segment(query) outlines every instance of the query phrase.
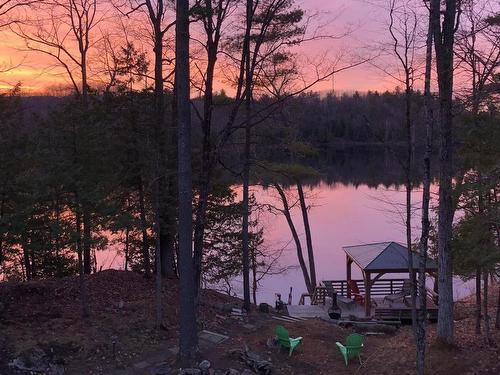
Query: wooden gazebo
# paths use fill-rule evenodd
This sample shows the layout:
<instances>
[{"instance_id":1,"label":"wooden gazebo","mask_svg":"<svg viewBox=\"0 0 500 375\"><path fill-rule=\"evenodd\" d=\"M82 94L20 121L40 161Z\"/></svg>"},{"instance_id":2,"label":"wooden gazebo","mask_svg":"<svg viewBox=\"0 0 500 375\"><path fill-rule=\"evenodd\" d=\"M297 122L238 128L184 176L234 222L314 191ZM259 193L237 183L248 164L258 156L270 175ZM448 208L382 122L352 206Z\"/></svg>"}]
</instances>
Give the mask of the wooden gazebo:
<instances>
[{"instance_id":1,"label":"wooden gazebo","mask_svg":"<svg viewBox=\"0 0 500 375\"><path fill-rule=\"evenodd\" d=\"M368 317L371 313L371 289L374 283L385 274L400 273L408 273L411 280L415 283L420 261L420 255L412 251L413 268L410 273L408 262L408 251L406 247L396 242L382 242L362 245L342 247L346 255L346 275L348 281L352 280L351 273L352 263L354 263L361 269L363 276L365 296L365 315ZM426 266L426 272L433 274L437 273L437 265L435 261L431 259L427 259ZM349 288L347 291L347 297L351 297Z\"/></svg>"}]
</instances>

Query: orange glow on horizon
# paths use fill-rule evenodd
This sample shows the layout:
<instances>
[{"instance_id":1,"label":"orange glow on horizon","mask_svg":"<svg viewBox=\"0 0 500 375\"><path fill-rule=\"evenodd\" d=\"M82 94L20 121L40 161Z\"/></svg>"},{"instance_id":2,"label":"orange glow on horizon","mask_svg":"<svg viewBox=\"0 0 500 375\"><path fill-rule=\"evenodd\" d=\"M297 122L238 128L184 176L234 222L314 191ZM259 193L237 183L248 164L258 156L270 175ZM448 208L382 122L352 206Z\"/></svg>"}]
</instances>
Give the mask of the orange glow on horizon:
<instances>
[{"instance_id":1,"label":"orange glow on horizon","mask_svg":"<svg viewBox=\"0 0 500 375\"><path fill-rule=\"evenodd\" d=\"M301 62L305 74L312 74L306 79L313 80L315 75L313 65L309 66L307 62L323 57L334 60L340 55L344 56L338 67L344 66L356 59L361 60L366 52L365 47L371 43L372 35L382 36L376 34L380 29L380 21L376 21L375 11L361 1L341 0L330 2L319 0L296 0L296 4L302 7L310 15L318 13L319 17L332 21L324 31L333 35L341 35L348 29L352 31L342 38L326 38L308 43L295 51ZM55 87L72 85L66 74L53 58L42 53L28 52L24 41L9 30L5 29L0 33L0 90L6 90L20 82L25 94L43 93ZM332 77L311 87L308 91L344 93L373 91L392 91L396 86L395 82L370 65L366 64L339 73ZM89 76L91 86L98 85L102 74L92 69L101 52L99 48L95 48L91 55ZM231 96L235 91L225 81L223 75L219 74L216 78L215 90L223 89ZM120 26L110 23L106 23L100 27L107 33L119 35ZM150 61L152 61L152 51L147 40L141 47L149 53ZM118 36L119 41L123 41L123 36Z\"/></svg>"}]
</instances>

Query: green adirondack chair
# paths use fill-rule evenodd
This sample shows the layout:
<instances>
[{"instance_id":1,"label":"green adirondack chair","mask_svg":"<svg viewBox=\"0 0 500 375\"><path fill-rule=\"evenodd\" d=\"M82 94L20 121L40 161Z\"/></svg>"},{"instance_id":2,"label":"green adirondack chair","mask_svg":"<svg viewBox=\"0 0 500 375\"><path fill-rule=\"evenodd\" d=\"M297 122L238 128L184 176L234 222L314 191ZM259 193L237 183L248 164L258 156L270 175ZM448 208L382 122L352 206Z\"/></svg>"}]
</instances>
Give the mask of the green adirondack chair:
<instances>
[{"instance_id":1,"label":"green adirondack chair","mask_svg":"<svg viewBox=\"0 0 500 375\"><path fill-rule=\"evenodd\" d=\"M291 356L293 351L296 347L302 343L303 339L302 337L292 338L290 338L288 330L287 330L282 326L277 326L276 328L276 332L277 338L279 343L282 347L289 348L289 356Z\"/></svg>"},{"instance_id":2,"label":"green adirondack chair","mask_svg":"<svg viewBox=\"0 0 500 375\"><path fill-rule=\"evenodd\" d=\"M346 367L348 364L348 360L352 358L358 357L359 363L362 364L361 362L360 353L363 346L363 336L357 333L353 333L346 338L346 343L345 347L341 342L336 342L337 347L342 355L345 361Z\"/></svg>"}]
</instances>

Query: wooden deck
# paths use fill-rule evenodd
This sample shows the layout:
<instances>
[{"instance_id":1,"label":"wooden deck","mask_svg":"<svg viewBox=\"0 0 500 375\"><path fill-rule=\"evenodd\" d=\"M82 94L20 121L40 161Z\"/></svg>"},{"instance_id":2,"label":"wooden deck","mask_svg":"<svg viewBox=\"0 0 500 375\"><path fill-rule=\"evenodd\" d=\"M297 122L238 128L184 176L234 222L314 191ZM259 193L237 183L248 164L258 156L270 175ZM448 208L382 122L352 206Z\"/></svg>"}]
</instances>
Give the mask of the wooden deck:
<instances>
[{"instance_id":1,"label":"wooden deck","mask_svg":"<svg viewBox=\"0 0 500 375\"><path fill-rule=\"evenodd\" d=\"M366 318L364 306L354 302L350 302L346 303L344 298L338 299L338 305L341 310L341 320L361 320L372 319L384 321L406 322L411 321L411 308L409 304L402 302L404 301L391 303L387 301L384 302L383 298L374 298L373 300L377 305L372 307L371 316ZM315 305L292 305L287 307L289 315L296 318L319 318L329 320L328 311L330 299L327 297L325 304ZM437 307L432 301L428 301L427 312L428 321L436 321L438 311Z\"/></svg>"},{"instance_id":2,"label":"wooden deck","mask_svg":"<svg viewBox=\"0 0 500 375\"><path fill-rule=\"evenodd\" d=\"M411 320L411 304L403 301L393 302L386 301L382 298L372 298L372 301L375 302L376 306L372 306L371 313L371 317L380 320L391 320L404 321ZM357 304L352 302L346 303L339 299L338 304L341 310L341 315L343 319L362 319L366 318L364 305ZM436 321L437 319L438 308L429 298L427 301L427 318L431 321ZM417 300L417 306L419 304Z\"/></svg>"},{"instance_id":3,"label":"wooden deck","mask_svg":"<svg viewBox=\"0 0 500 375\"><path fill-rule=\"evenodd\" d=\"M337 293L337 303L341 311L341 319L354 320L358 320L375 319L381 321L395 321L402 322L411 321L411 301L409 296L393 302L383 299L387 295L391 295L401 290L403 283L406 279L379 279L373 285L371 300L372 304L369 318L366 316L364 304L359 304L352 299L345 280L341 280L323 281L323 286L316 287L314 293L310 295L306 293L302 295L298 306L288 306L290 316L306 318L316 317L328 319L328 309L332 304L330 296L335 292ZM432 298L426 295L427 303L427 319L431 321L437 321L438 309ZM361 280L356 280L360 290L364 293L364 286ZM306 305L305 297L310 297L310 305ZM417 296L417 306L420 306L419 299Z\"/></svg>"}]
</instances>

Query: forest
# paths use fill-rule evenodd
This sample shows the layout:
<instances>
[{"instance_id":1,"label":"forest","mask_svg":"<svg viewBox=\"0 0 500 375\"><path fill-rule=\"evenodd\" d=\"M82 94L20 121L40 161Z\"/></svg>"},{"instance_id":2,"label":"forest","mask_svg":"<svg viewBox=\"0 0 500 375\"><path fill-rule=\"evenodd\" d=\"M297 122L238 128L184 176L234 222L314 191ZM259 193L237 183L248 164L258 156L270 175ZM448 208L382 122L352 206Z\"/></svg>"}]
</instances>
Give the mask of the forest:
<instances>
[{"instance_id":1,"label":"forest","mask_svg":"<svg viewBox=\"0 0 500 375\"><path fill-rule=\"evenodd\" d=\"M406 195L400 220L404 222L409 274L414 280L408 296L412 323L403 334L409 345L406 369L412 373L448 373L451 367L433 372L434 346L460 351L466 343L464 332L483 345L486 355L498 356L500 317L500 111L500 10L497 2L488 0L401 0L375 1L385 16L384 41L363 52L305 59L302 48L321 45L327 52L335 48L327 43L348 38L352 30L333 29L315 12L307 8L308 1L282 0L54 0L32 1L0 0L0 48L16 41L19 61L0 54L0 93L0 332L5 329L5 342L0 339L0 373L14 369L8 364L35 333L27 329L25 338L10 341L16 308L23 311L41 294L60 288L71 292L72 325L81 321L104 324L99 314L109 304L96 297L104 286L97 280L106 280L122 291L120 277L142 298L150 311L143 317L159 340L175 340L178 353L168 368L198 368L209 355L199 340L202 319L210 329L215 300L234 304L248 322L268 307L256 298L263 279L293 267L280 262L285 249L266 246L266 227L261 220L264 211L283 218L289 232L288 248L292 249L307 293L312 297L320 284L311 216L315 208L311 190L323 183L398 189ZM357 91L316 88L359 67L369 67L391 81L393 89ZM29 82L9 81L9 75L23 68L23 55L39 58L38 75L54 81L35 92ZM472 280L476 288L470 297L469 330L460 326L461 304L454 300L453 279ZM428 261L438 265L434 291L438 296L438 316L436 325L427 322ZM112 251L121 261L122 276L110 276L98 261L100 253ZM277 205L261 202L253 192L255 187L274 191ZM359 367L366 373L385 372L382 362ZM75 367L66 373L112 373L104 372ZM312 373L300 363L293 374ZM235 279L242 284L242 294L234 293ZM498 365L485 360L495 374ZM308 327L301 327L306 344ZM265 322L263 331L276 322ZM111 348L116 362L115 340ZM282 366L276 373L288 373Z\"/></svg>"}]
</instances>

